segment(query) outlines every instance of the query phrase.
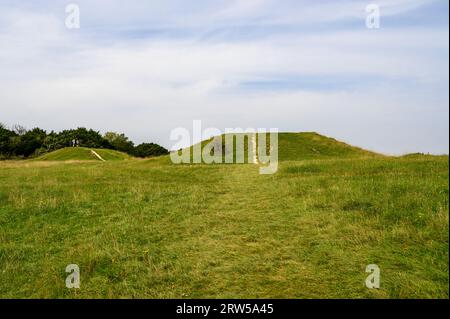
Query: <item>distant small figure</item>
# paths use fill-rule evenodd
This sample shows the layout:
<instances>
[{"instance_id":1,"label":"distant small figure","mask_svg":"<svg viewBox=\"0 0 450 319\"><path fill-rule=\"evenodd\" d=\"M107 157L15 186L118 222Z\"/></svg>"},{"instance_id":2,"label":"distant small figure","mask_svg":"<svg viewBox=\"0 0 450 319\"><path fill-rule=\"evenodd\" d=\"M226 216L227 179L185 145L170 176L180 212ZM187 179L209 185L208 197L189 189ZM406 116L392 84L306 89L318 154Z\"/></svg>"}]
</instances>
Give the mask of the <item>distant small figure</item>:
<instances>
[{"instance_id":1,"label":"distant small figure","mask_svg":"<svg viewBox=\"0 0 450 319\"><path fill-rule=\"evenodd\" d=\"M72 143L72 147L79 147L79 140L77 140L73 139L71 145Z\"/></svg>"}]
</instances>

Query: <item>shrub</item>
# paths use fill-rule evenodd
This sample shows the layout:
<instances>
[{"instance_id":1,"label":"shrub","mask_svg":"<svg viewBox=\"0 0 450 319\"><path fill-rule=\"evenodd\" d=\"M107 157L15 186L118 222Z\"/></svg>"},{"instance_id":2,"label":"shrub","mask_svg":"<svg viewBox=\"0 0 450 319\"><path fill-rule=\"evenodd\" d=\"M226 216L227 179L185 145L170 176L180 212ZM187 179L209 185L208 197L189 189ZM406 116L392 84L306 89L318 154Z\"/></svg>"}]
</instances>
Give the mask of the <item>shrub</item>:
<instances>
[{"instance_id":1,"label":"shrub","mask_svg":"<svg viewBox=\"0 0 450 319\"><path fill-rule=\"evenodd\" d=\"M134 148L133 156L140 157L145 158L143 157L158 156L165 155L169 153L168 150L161 146L157 144L151 143L142 143Z\"/></svg>"}]
</instances>

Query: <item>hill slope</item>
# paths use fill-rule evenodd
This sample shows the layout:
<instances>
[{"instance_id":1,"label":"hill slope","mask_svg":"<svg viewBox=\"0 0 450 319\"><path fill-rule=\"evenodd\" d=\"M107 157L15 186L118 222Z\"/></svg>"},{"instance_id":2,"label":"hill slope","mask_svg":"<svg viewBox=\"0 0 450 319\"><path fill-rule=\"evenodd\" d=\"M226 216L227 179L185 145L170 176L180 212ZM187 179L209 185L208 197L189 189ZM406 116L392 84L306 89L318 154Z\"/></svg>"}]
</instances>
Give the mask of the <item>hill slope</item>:
<instances>
[{"instance_id":1,"label":"hill slope","mask_svg":"<svg viewBox=\"0 0 450 319\"><path fill-rule=\"evenodd\" d=\"M36 160L45 161L58 161L81 160L87 160L100 161L95 155L93 155L90 148L78 147L68 147L48 153L36 158ZM132 158L127 154L113 150L105 149L92 149L96 152L106 161L124 160Z\"/></svg>"},{"instance_id":2,"label":"hill slope","mask_svg":"<svg viewBox=\"0 0 450 319\"><path fill-rule=\"evenodd\" d=\"M327 158L347 158L368 157L379 156L379 154L349 145L345 143L319 134L314 132L304 132L300 133L278 133L278 157L280 161L288 161ZM248 163L248 138L244 135L244 153L245 163ZM224 158L225 151L225 135L222 135L222 158ZM212 138L201 142L202 150L208 144L214 140ZM243 134L234 134L234 150L235 154L234 158L236 159L236 145L236 136ZM266 143L266 150L270 154L270 142L268 137ZM194 146L191 146L191 160L193 151Z\"/></svg>"},{"instance_id":3,"label":"hill slope","mask_svg":"<svg viewBox=\"0 0 450 319\"><path fill-rule=\"evenodd\" d=\"M327 137L314 132L306 132L302 133L279 133L279 160L286 160L314 159L323 158L350 158L357 157L376 156L377 154L345 143L332 138Z\"/></svg>"},{"instance_id":4,"label":"hill slope","mask_svg":"<svg viewBox=\"0 0 450 319\"><path fill-rule=\"evenodd\" d=\"M280 161L286 161L329 158L347 158L368 157L377 156L378 154L359 148L313 132L305 132L301 133L278 133L278 148L279 152L278 157ZM69 147L52 152L39 157L35 160L50 161L87 160L93 160L98 161L99 159L93 155L90 148L78 147ZM109 149L94 149L105 161L124 160L133 158L127 154ZM244 140L244 153L243 155L245 163L249 163L248 156L248 139L245 135ZM237 136L243 134L234 134L234 162L236 162L236 155L243 152L236 152L236 144ZM222 135L222 151L223 162L225 162L224 158L225 154L225 135ZM202 149L213 140L212 138L201 142ZM266 146L267 152L270 153L270 141L267 137ZM193 150L194 146L191 146L191 161L193 156Z\"/></svg>"}]
</instances>

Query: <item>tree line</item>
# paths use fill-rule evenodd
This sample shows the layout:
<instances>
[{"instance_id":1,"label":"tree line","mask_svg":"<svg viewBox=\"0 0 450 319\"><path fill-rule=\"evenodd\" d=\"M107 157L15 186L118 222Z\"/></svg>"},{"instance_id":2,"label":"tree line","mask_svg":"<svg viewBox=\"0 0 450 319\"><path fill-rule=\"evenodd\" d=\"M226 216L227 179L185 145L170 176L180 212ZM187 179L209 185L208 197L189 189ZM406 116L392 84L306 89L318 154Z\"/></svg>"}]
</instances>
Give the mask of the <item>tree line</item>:
<instances>
[{"instance_id":1,"label":"tree line","mask_svg":"<svg viewBox=\"0 0 450 319\"><path fill-rule=\"evenodd\" d=\"M81 127L76 129L64 130L60 132L56 132L52 131L48 133L44 130L37 127L29 130L20 125L15 125L9 128L0 123L0 159L21 158L27 158L39 156L62 148L69 147L106 148L124 152L133 156L140 157L158 156L168 154L168 150L158 144L152 143L143 143L135 146L124 133L108 132L102 136L98 131Z\"/></svg>"}]
</instances>

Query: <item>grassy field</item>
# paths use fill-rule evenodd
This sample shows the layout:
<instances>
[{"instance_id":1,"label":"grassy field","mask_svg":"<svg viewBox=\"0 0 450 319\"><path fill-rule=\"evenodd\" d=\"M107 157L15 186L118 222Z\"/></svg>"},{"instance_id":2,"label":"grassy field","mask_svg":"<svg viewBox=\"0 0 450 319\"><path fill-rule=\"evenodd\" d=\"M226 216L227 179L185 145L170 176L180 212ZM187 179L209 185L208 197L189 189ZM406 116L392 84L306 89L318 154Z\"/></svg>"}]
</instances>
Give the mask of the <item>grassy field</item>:
<instances>
[{"instance_id":1,"label":"grassy field","mask_svg":"<svg viewBox=\"0 0 450 319\"><path fill-rule=\"evenodd\" d=\"M0 162L0 297L43 298L347 298L449 298L449 252L449 172L448 157L418 155L394 158L377 155L311 133L280 136L280 170L275 175L259 175L257 164L214 165L173 165L168 156L155 159L99 162L95 161L20 161ZM81 268L81 288L69 290L65 286L65 267L73 262ZM365 288L367 264L377 264L381 270L381 289Z\"/></svg>"}]
</instances>

